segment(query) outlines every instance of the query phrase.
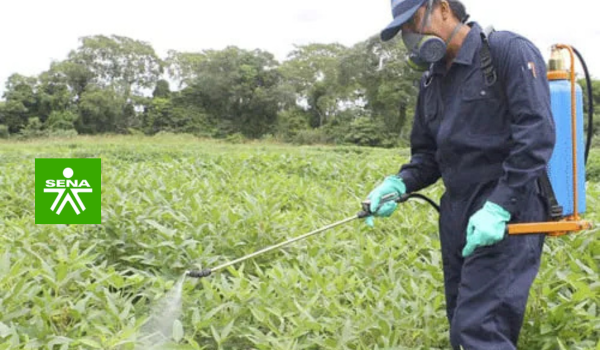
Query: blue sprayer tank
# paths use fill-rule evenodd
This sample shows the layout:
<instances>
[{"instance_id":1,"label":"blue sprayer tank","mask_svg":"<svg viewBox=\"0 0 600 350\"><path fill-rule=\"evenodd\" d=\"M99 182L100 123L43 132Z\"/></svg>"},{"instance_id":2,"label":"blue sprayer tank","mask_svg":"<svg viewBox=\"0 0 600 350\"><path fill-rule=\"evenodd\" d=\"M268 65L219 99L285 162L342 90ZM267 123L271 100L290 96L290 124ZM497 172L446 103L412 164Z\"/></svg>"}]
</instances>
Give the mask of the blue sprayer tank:
<instances>
[{"instance_id":1,"label":"blue sprayer tank","mask_svg":"<svg viewBox=\"0 0 600 350\"><path fill-rule=\"evenodd\" d=\"M549 177L558 202L563 208L563 216L569 216L574 214L573 195L573 167L572 144L571 89L571 82L566 78L566 74L548 74L551 99L551 107L556 127L556 144L548 166ZM582 88L576 83L576 121L577 151L576 155L577 165L577 178L578 214L584 213L586 209L585 192L584 135L583 101Z\"/></svg>"}]
</instances>

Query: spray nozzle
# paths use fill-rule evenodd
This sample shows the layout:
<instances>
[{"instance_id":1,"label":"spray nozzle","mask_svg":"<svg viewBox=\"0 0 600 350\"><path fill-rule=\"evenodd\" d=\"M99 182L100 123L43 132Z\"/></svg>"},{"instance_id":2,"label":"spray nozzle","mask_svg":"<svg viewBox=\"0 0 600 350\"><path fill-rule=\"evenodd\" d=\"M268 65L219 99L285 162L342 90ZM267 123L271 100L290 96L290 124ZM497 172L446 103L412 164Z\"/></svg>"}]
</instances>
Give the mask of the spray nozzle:
<instances>
[{"instance_id":1,"label":"spray nozzle","mask_svg":"<svg viewBox=\"0 0 600 350\"><path fill-rule=\"evenodd\" d=\"M194 278L200 278L207 277L213 272L209 269L205 269L203 270L196 270L186 271L185 275Z\"/></svg>"}]
</instances>

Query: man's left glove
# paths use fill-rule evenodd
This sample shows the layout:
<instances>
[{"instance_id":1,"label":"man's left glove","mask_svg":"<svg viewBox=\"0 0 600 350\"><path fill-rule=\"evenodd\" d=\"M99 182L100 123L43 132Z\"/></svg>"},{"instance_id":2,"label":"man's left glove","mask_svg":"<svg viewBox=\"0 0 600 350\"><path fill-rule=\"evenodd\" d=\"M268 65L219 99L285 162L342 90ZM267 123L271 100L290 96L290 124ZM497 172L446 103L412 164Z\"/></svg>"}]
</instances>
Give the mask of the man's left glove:
<instances>
[{"instance_id":1,"label":"man's left glove","mask_svg":"<svg viewBox=\"0 0 600 350\"><path fill-rule=\"evenodd\" d=\"M462 253L464 258L471 255L477 247L492 245L502 240L505 236L506 224L510 219L510 213L497 204L487 201L481 209L471 216L467 228L467 241Z\"/></svg>"}]
</instances>

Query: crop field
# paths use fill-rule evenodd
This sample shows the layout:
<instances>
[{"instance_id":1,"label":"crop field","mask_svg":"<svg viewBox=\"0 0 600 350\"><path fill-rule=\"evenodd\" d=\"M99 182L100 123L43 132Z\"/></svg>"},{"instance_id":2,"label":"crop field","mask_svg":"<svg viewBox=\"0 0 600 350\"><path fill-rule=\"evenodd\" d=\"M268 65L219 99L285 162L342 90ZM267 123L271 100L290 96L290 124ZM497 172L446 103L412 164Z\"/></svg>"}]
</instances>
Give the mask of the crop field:
<instances>
[{"instance_id":1,"label":"crop field","mask_svg":"<svg viewBox=\"0 0 600 350\"><path fill-rule=\"evenodd\" d=\"M158 309L170 340L153 343L160 349L240 349L281 350L304 349L449 349L436 211L419 200L403 203L390 219L376 219L372 230L359 219L198 280L182 277L186 270L213 267L351 216L360 211L360 203L377 183L409 159L409 150L321 146L296 146L262 142L232 144L177 135L155 137L85 137L0 144L0 349L143 349L144 325ZM600 350L600 254L599 229L576 235L547 239L541 269L531 291L519 350L582 349ZM102 158L102 225L35 225L34 158ZM587 182L587 212L584 217L600 226L600 181ZM444 190L440 182L422 192L437 201ZM590 163L600 164L600 150L593 150ZM180 300L172 295L181 284ZM170 308L158 308L167 300Z\"/></svg>"}]
</instances>

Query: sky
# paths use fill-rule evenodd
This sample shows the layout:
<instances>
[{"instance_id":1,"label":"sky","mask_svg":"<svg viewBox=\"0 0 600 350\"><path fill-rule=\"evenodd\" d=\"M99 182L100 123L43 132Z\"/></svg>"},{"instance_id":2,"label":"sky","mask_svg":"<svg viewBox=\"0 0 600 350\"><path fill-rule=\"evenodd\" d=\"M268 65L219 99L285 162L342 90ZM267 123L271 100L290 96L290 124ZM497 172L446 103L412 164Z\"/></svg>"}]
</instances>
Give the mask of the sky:
<instances>
[{"instance_id":1,"label":"sky","mask_svg":"<svg viewBox=\"0 0 600 350\"><path fill-rule=\"evenodd\" d=\"M338 43L349 46L378 34L392 19L390 0L245 0L172 0L168 1L148 0L5 0L0 11L0 95L4 92L6 80L13 73L34 76L48 69L51 62L65 59L69 52L80 46L79 38L92 35L120 35L149 43L163 59L169 50L198 52L205 49L222 49L232 44L244 49L260 49L272 52L281 62L296 45L312 43ZM472 18L483 26L493 25L497 29L514 31L532 40L547 60L552 45L558 43L572 45L582 54L593 77L600 80L600 26L595 12L591 7L595 0L542 1L522 0L462 0Z\"/></svg>"}]
</instances>

